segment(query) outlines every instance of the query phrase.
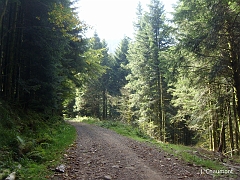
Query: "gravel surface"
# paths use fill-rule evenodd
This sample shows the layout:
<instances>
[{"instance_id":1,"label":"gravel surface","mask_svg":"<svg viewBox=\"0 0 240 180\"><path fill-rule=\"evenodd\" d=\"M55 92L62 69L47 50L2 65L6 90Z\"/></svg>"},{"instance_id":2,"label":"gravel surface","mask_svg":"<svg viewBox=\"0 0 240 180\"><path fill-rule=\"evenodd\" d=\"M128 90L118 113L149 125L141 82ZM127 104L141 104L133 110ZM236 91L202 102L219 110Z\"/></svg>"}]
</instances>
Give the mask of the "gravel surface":
<instances>
[{"instance_id":1,"label":"gravel surface","mask_svg":"<svg viewBox=\"0 0 240 180\"><path fill-rule=\"evenodd\" d=\"M212 176L201 174L201 167L197 167L190 164L183 163L182 161L162 151L158 148L150 144L138 142L134 140L122 136L110 130L93 125L84 124L84 123L71 122L71 124L75 126L78 136L75 144L68 149L65 155L63 163L66 167L64 173L57 173L51 178L55 180L59 179L73 180L71 179L92 180L96 179L103 180L111 180L115 179L122 180L159 180L172 179L170 180L179 179L213 179Z\"/></svg>"}]
</instances>

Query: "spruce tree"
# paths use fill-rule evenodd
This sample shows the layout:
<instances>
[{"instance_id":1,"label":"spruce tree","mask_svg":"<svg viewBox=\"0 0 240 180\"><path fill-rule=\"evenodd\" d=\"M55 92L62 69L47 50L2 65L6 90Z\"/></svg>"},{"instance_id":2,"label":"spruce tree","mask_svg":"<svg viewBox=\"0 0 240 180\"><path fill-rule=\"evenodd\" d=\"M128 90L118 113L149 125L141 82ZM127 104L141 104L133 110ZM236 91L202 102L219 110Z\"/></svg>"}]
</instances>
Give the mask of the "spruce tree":
<instances>
[{"instance_id":1,"label":"spruce tree","mask_svg":"<svg viewBox=\"0 0 240 180\"><path fill-rule=\"evenodd\" d=\"M179 55L179 69L181 69L181 77L185 76L190 79L190 86L195 86L197 91L201 94L202 107L198 105L194 111L190 113L191 121L197 125L202 126L202 131L209 136L204 138L209 141L209 147L214 150L225 151L227 147L235 148L233 137L235 140L237 149L239 136L237 119L239 118L239 81L239 61L237 57L239 56L238 29L240 20L238 16L239 12L238 3L231 1L189 1L181 0L176 10L174 21L178 29L176 37L178 37L178 44L177 48ZM232 133L229 133L230 141L227 141L226 136L227 133L226 128L234 130L237 135L234 137ZM188 76L184 75L183 72L187 72ZM184 98L180 98L179 101L184 101ZM184 71L181 67L185 67ZM228 128L225 124L229 124Z\"/></svg>"},{"instance_id":2,"label":"spruce tree","mask_svg":"<svg viewBox=\"0 0 240 180\"><path fill-rule=\"evenodd\" d=\"M137 32L135 37L135 41L130 45L128 57L129 63L127 66L131 72L127 77L128 83L125 88L130 90L130 102L135 115L138 120L140 126L152 136L158 137L161 141L165 141L166 135L166 130L165 126L166 122L166 109L167 83L164 77L165 71L163 67L164 65L162 53L167 50L170 44L169 31L165 21L163 5L158 0L153 0L149 6L149 11L141 16L139 16L140 12L138 14Z\"/></svg>"}]
</instances>

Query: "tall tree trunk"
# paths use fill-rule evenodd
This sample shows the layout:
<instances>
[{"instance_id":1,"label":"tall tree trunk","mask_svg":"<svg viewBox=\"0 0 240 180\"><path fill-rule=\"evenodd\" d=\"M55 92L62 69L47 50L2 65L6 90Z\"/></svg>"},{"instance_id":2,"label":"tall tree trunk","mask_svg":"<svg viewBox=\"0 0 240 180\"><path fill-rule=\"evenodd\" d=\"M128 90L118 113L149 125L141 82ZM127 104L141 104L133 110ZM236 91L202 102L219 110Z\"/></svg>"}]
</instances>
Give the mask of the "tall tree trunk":
<instances>
[{"instance_id":1,"label":"tall tree trunk","mask_svg":"<svg viewBox=\"0 0 240 180\"><path fill-rule=\"evenodd\" d=\"M2 24L3 18L6 12L7 7L8 5L8 1L10 0L6 0L2 2L2 7L0 9L1 14L0 15L0 29L2 29L2 26L1 28Z\"/></svg>"},{"instance_id":2,"label":"tall tree trunk","mask_svg":"<svg viewBox=\"0 0 240 180\"><path fill-rule=\"evenodd\" d=\"M236 101L235 88L233 88L233 97L232 95L233 103L233 110L234 116L233 114L235 125L235 139L236 143L235 141L236 147L238 156L240 154L239 151L239 122L237 117L238 115L237 116L236 105Z\"/></svg>"},{"instance_id":3,"label":"tall tree trunk","mask_svg":"<svg viewBox=\"0 0 240 180\"><path fill-rule=\"evenodd\" d=\"M13 3L10 3L9 6L9 10L8 8L9 13L6 19L6 24L5 26L7 30L6 33L6 39L4 43L4 47L5 45L3 52L4 50L3 65L3 73L2 71L3 79L2 89L3 95L5 100L8 100L9 96L9 90L11 90L10 83L9 84L9 79L11 75L9 71L11 69L9 63L10 57L10 53L12 38L12 32L13 14L14 14L13 7Z\"/></svg>"},{"instance_id":4,"label":"tall tree trunk","mask_svg":"<svg viewBox=\"0 0 240 180\"><path fill-rule=\"evenodd\" d=\"M212 123L212 130L213 144L213 151L217 150L218 146L218 126L219 128L218 123L216 115L216 113L215 111L213 116Z\"/></svg>"},{"instance_id":5,"label":"tall tree trunk","mask_svg":"<svg viewBox=\"0 0 240 180\"><path fill-rule=\"evenodd\" d=\"M160 116L161 120L161 141L165 142L166 140L165 124L166 123L165 120L165 107L164 96L163 81L163 76L161 72L160 68L158 68L159 74L160 94L160 106L161 118Z\"/></svg>"},{"instance_id":6,"label":"tall tree trunk","mask_svg":"<svg viewBox=\"0 0 240 180\"><path fill-rule=\"evenodd\" d=\"M239 70L236 69L234 72L234 79L236 91L237 102L236 106L238 117L240 117L240 77Z\"/></svg>"},{"instance_id":7,"label":"tall tree trunk","mask_svg":"<svg viewBox=\"0 0 240 180\"><path fill-rule=\"evenodd\" d=\"M3 82L3 72L4 58L3 60L4 56L4 46L3 42L4 44L3 38L4 40L4 30L3 25L4 27L4 22L2 19L0 26L0 95L2 95L2 92L3 88L2 90Z\"/></svg>"},{"instance_id":8,"label":"tall tree trunk","mask_svg":"<svg viewBox=\"0 0 240 180\"><path fill-rule=\"evenodd\" d=\"M106 89L104 88L102 92L102 98L103 102L102 107L103 105L102 110L102 118L104 121L107 117L107 100L106 93Z\"/></svg>"},{"instance_id":9,"label":"tall tree trunk","mask_svg":"<svg viewBox=\"0 0 240 180\"><path fill-rule=\"evenodd\" d=\"M4 93L3 90L4 84L4 80L5 80L3 76L5 76L3 67L5 66L6 59L4 60L5 56L4 58L4 52L5 54L4 50L5 50L4 46L6 45L4 41L5 34L4 29L4 16L5 16L8 5L8 1L10 0L4 0L6 1L2 1L1 6L3 7L0 7L0 92L1 94L0 95L4 95L1 93ZM8 15L9 17L9 12ZM6 17L5 19L7 19Z\"/></svg>"},{"instance_id":10,"label":"tall tree trunk","mask_svg":"<svg viewBox=\"0 0 240 180\"><path fill-rule=\"evenodd\" d=\"M231 64L233 80L235 89L236 96L237 100L236 102L236 106L238 117L239 119L240 117L240 57L238 43L236 44L234 33L232 30L232 28L229 29L230 35L229 46L230 52Z\"/></svg>"},{"instance_id":11,"label":"tall tree trunk","mask_svg":"<svg viewBox=\"0 0 240 180\"><path fill-rule=\"evenodd\" d=\"M209 139L210 147L209 145L210 150L214 151L214 143L213 130L214 126L213 128L214 124L214 113L210 113L209 122L208 128L209 130ZM212 109L212 103L213 102L209 101L209 109L213 110ZM211 88L209 88L209 93L208 91L210 98L211 96Z\"/></svg>"},{"instance_id":12,"label":"tall tree trunk","mask_svg":"<svg viewBox=\"0 0 240 180\"><path fill-rule=\"evenodd\" d=\"M213 150L213 139L212 126L212 122L213 118L211 118L213 117L209 118L209 125L208 130L209 128L209 134L208 132L209 136L209 139L210 143L209 141L210 147L209 145L210 150Z\"/></svg>"},{"instance_id":13,"label":"tall tree trunk","mask_svg":"<svg viewBox=\"0 0 240 180\"><path fill-rule=\"evenodd\" d=\"M9 93L9 97L12 102L14 98L14 94L16 89L15 85L16 79L15 72L17 64L17 59L16 55L17 49L17 34L17 27L18 9L18 4L16 1L14 4L14 12L12 28L11 43L10 49L9 64L9 72L8 85L10 88L8 89Z\"/></svg>"},{"instance_id":14,"label":"tall tree trunk","mask_svg":"<svg viewBox=\"0 0 240 180\"><path fill-rule=\"evenodd\" d=\"M14 71L15 81L15 96L14 100L18 102L19 104L20 96L20 90L19 83L21 76L21 69L22 61L21 63L22 55L21 50L20 50L22 45L23 37L23 28L17 28L17 37L16 54L16 62ZM23 26L23 10L21 5L20 4L19 11L19 15L18 26L24 27Z\"/></svg>"},{"instance_id":15,"label":"tall tree trunk","mask_svg":"<svg viewBox=\"0 0 240 180\"><path fill-rule=\"evenodd\" d=\"M231 111L230 100L229 100L227 104L227 110L228 120L229 132L231 149L231 153L233 153L234 147L234 139L233 130L232 115Z\"/></svg>"},{"instance_id":16,"label":"tall tree trunk","mask_svg":"<svg viewBox=\"0 0 240 180\"><path fill-rule=\"evenodd\" d=\"M157 72L157 91L159 99L158 102L157 113L157 117L159 121L158 127L159 129L159 138L161 142L162 140L162 112L161 110L162 106L161 108L162 102L162 94L161 89L162 91L161 82L160 71L158 67Z\"/></svg>"},{"instance_id":17,"label":"tall tree trunk","mask_svg":"<svg viewBox=\"0 0 240 180\"><path fill-rule=\"evenodd\" d=\"M224 121L223 119L222 124L219 140L219 145L218 152L223 153L221 152L225 151L226 147L225 134L225 126Z\"/></svg>"}]
</instances>

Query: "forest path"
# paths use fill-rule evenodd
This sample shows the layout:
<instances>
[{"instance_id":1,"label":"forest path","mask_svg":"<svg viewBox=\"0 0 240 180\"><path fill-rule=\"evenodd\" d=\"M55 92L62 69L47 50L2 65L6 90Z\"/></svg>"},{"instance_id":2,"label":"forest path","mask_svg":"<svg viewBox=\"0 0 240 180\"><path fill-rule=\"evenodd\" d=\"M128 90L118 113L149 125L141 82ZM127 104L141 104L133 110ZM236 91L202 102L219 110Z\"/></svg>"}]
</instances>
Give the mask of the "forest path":
<instances>
[{"instance_id":1,"label":"forest path","mask_svg":"<svg viewBox=\"0 0 240 180\"><path fill-rule=\"evenodd\" d=\"M76 128L78 136L76 142L76 144L69 148L65 156L66 172L57 174L52 179L78 179L85 180L102 179L109 180L113 179L130 180L148 180L181 179L211 179L211 176L201 175L201 168L199 167L189 166L181 161L153 146L145 143L138 142L118 134L108 129L92 125L76 122L70 122Z\"/></svg>"}]
</instances>

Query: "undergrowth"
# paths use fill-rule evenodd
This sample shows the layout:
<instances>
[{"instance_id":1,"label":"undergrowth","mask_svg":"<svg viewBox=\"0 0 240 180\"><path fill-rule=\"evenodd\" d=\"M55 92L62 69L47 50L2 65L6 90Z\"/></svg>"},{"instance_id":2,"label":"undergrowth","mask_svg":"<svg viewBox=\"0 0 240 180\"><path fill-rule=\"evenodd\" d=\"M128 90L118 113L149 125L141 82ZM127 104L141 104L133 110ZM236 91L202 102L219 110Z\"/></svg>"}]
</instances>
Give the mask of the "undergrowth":
<instances>
[{"instance_id":1,"label":"undergrowth","mask_svg":"<svg viewBox=\"0 0 240 180\"><path fill-rule=\"evenodd\" d=\"M53 173L52 169L59 163L65 149L75 140L76 134L74 127L64 122L60 116L49 116L45 114L38 114L32 111L27 112L19 110L14 111L6 105L0 105L0 180L5 178L11 172L16 172L17 179L32 179L36 180L45 179Z\"/></svg>"},{"instance_id":2,"label":"undergrowth","mask_svg":"<svg viewBox=\"0 0 240 180\"><path fill-rule=\"evenodd\" d=\"M78 121L83 122L90 124L94 124L99 126L102 127L107 128L113 130L118 133L127 137L129 137L136 140L141 141L145 141L153 139L151 138L147 135L140 129L139 128L135 128L127 124L123 123L119 121L109 121L103 120L105 121L100 121L99 119L90 117L79 117L76 119L74 119L74 121Z\"/></svg>"},{"instance_id":3,"label":"undergrowth","mask_svg":"<svg viewBox=\"0 0 240 180\"><path fill-rule=\"evenodd\" d=\"M88 117L79 117L74 121L79 121L84 122L89 124L93 124L106 128L111 129L122 135L123 135L141 142L147 142L153 144L159 148L163 149L168 155L169 153L169 157L174 156L180 159L189 164L195 165L208 169L220 170L227 169L226 167L221 164L220 164L218 160L211 159L207 159L202 156L200 156L198 150L197 152L197 147L194 147L179 145L172 144L160 142L150 137L138 128L135 127L135 128L130 125L117 121L100 121L99 119Z\"/></svg>"}]
</instances>

